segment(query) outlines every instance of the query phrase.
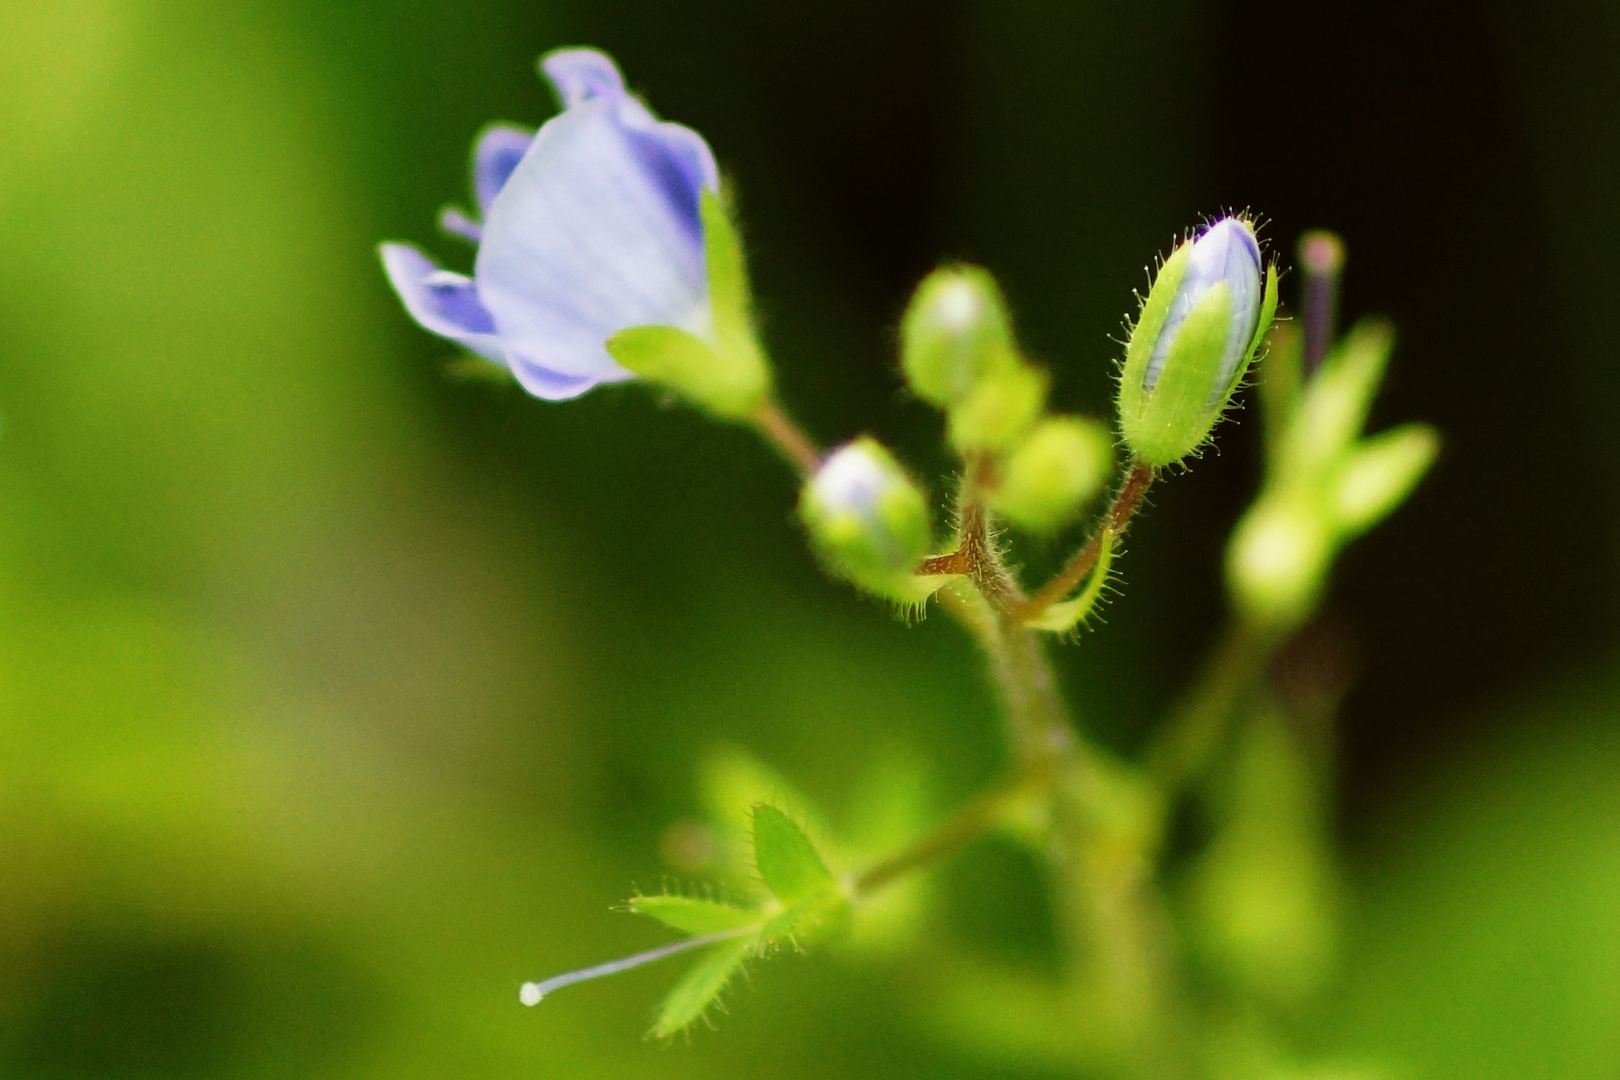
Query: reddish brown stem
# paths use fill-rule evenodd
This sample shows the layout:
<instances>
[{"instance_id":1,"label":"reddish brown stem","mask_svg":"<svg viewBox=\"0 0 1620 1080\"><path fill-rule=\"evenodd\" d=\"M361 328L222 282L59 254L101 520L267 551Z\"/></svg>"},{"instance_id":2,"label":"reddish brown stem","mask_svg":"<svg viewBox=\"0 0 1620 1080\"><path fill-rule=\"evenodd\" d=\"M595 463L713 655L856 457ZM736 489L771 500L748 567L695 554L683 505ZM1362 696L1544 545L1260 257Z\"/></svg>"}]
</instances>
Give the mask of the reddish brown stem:
<instances>
[{"instance_id":1,"label":"reddish brown stem","mask_svg":"<svg viewBox=\"0 0 1620 1080\"><path fill-rule=\"evenodd\" d=\"M820 465L821 453L815 445L793 421L773 402L767 402L754 417L755 425L764 436L773 442L798 469L805 476L812 475Z\"/></svg>"},{"instance_id":2,"label":"reddish brown stem","mask_svg":"<svg viewBox=\"0 0 1620 1080\"><path fill-rule=\"evenodd\" d=\"M1025 622L1040 615L1051 605L1063 599L1081 585L1098 561L1105 532L1110 533L1117 539L1125 530L1138 509L1155 476L1153 466L1136 461L1096 531L1059 574L1046 584L1031 598L1012 611L1012 616L1016 621Z\"/></svg>"}]
</instances>

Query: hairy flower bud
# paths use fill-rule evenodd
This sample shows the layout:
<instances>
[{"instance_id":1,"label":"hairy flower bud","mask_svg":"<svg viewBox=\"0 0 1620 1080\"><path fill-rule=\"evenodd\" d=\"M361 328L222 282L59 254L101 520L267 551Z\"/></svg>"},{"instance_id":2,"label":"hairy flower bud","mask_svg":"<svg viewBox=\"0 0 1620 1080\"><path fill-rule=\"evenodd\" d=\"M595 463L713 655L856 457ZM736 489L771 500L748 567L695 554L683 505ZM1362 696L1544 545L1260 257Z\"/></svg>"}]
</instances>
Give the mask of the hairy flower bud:
<instances>
[{"instance_id":1,"label":"hairy flower bud","mask_svg":"<svg viewBox=\"0 0 1620 1080\"><path fill-rule=\"evenodd\" d=\"M820 554L833 572L874 593L903 601L922 600L935 588L911 573L930 549L931 537L927 500L886 449L869 437L861 437L833 452L804 486L799 511Z\"/></svg>"},{"instance_id":2,"label":"hairy flower bud","mask_svg":"<svg viewBox=\"0 0 1620 1080\"><path fill-rule=\"evenodd\" d=\"M1276 304L1275 270L1262 274L1261 253L1252 227L1240 218L1225 217L1208 228L1195 240L1182 243L1164 263L1148 295L1130 341L1120 389L1119 410L1122 433L1137 458L1159 467L1181 460L1204 442L1240 381L1271 320Z\"/></svg>"},{"instance_id":3,"label":"hairy flower bud","mask_svg":"<svg viewBox=\"0 0 1620 1080\"><path fill-rule=\"evenodd\" d=\"M1099 422L1075 417L1052 417L1042 420L1027 437L999 466L997 482L987 498L991 507L1015 525L1038 532L1052 531L1066 523L1086 501L1098 493L1108 478L1113 448L1108 432Z\"/></svg>"}]
</instances>

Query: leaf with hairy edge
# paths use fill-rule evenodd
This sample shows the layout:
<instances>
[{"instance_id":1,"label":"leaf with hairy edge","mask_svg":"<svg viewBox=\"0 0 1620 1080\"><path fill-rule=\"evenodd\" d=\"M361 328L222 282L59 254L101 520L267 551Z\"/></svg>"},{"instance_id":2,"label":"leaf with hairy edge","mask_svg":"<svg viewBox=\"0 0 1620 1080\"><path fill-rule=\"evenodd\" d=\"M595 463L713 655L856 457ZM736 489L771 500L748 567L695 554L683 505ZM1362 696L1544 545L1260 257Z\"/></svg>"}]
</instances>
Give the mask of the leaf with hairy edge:
<instances>
[{"instance_id":1,"label":"leaf with hairy edge","mask_svg":"<svg viewBox=\"0 0 1620 1080\"><path fill-rule=\"evenodd\" d=\"M756 948L757 938L752 935L718 945L704 955L682 978L664 999L650 1034L661 1038L670 1036L682 1030L701 1017L710 1006L715 1003L727 984Z\"/></svg>"},{"instance_id":2,"label":"leaf with hairy edge","mask_svg":"<svg viewBox=\"0 0 1620 1080\"><path fill-rule=\"evenodd\" d=\"M805 898L836 889L836 881L802 829L780 810L763 803L753 806L754 843L756 868L766 886L779 901L790 906Z\"/></svg>"},{"instance_id":3,"label":"leaf with hairy edge","mask_svg":"<svg viewBox=\"0 0 1620 1080\"><path fill-rule=\"evenodd\" d=\"M1101 538L1097 562L1082 591L1072 599L1052 604L1041 614L1025 623L1034 629L1058 633L1070 631L1094 611L1107 582L1114 550L1114 536L1111 530L1105 528Z\"/></svg>"},{"instance_id":4,"label":"leaf with hairy edge","mask_svg":"<svg viewBox=\"0 0 1620 1080\"><path fill-rule=\"evenodd\" d=\"M728 905L705 899L672 895L636 896L628 901L626 907L632 912L649 916L677 930L696 936L738 929L763 923L764 917L760 912Z\"/></svg>"}]
</instances>

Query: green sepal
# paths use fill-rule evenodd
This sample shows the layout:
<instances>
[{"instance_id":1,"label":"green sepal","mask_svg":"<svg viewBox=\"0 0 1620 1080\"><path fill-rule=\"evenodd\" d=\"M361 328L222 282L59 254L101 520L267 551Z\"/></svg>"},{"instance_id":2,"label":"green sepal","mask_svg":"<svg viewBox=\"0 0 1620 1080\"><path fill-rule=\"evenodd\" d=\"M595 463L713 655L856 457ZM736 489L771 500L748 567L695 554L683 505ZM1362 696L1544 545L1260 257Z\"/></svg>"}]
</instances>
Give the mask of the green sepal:
<instances>
[{"instance_id":1,"label":"green sepal","mask_svg":"<svg viewBox=\"0 0 1620 1080\"><path fill-rule=\"evenodd\" d=\"M1310 383L1287 436L1287 444L1277 463L1282 471L1279 480L1296 474L1317 475L1337 464L1365 425L1373 397L1380 386L1394 342L1393 329L1381 320L1363 319L1330 351Z\"/></svg>"},{"instance_id":2,"label":"green sepal","mask_svg":"<svg viewBox=\"0 0 1620 1080\"><path fill-rule=\"evenodd\" d=\"M837 883L804 831L782 811L768 804L760 803L753 806L753 821L755 865L761 879L776 899L789 907L802 900L837 889Z\"/></svg>"},{"instance_id":3,"label":"green sepal","mask_svg":"<svg viewBox=\"0 0 1620 1080\"><path fill-rule=\"evenodd\" d=\"M1388 430L1360 442L1348 456L1331 482L1331 499L1338 527L1346 537L1362 533L1376 524L1403 503L1430 468L1439 450L1439 436L1431 425L1412 423Z\"/></svg>"},{"instance_id":4,"label":"green sepal","mask_svg":"<svg viewBox=\"0 0 1620 1080\"><path fill-rule=\"evenodd\" d=\"M705 240L705 260L708 279L713 332L716 348L741 380L755 383L762 388L761 395L770 388L770 372L753 330L751 292L739 236L720 196L708 187L700 194L700 214Z\"/></svg>"},{"instance_id":5,"label":"green sepal","mask_svg":"<svg viewBox=\"0 0 1620 1080\"><path fill-rule=\"evenodd\" d=\"M1130 336L1125 363L1122 371L1118 407L1121 418L1138 415L1143 409L1147 395L1144 383L1149 360L1191 257L1192 241L1183 241L1165 261L1155 278Z\"/></svg>"},{"instance_id":6,"label":"green sepal","mask_svg":"<svg viewBox=\"0 0 1620 1080\"><path fill-rule=\"evenodd\" d=\"M1274 320L1279 301L1278 275L1274 262L1268 266L1259 318L1242 363L1234 377L1234 388L1256 356Z\"/></svg>"},{"instance_id":7,"label":"green sepal","mask_svg":"<svg viewBox=\"0 0 1620 1080\"><path fill-rule=\"evenodd\" d=\"M689 969L664 998L650 1034L660 1038L674 1035L702 1017L708 1008L713 1005L747 959L756 952L760 941L754 935L718 944Z\"/></svg>"},{"instance_id":8,"label":"green sepal","mask_svg":"<svg viewBox=\"0 0 1620 1080\"><path fill-rule=\"evenodd\" d=\"M1203 443L1220 412L1211 406L1211 390L1216 384L1231 323L1231 292L1226 281L1217 281L1203 295L1176 332L1151 394L1142 394L1135 410L1121 412L1122 435L1138 458L1159 468L1180 461Z\"/></svg>"},{"instance_id":9,"label":"green sepal","mask_svg":"<svg viewBox=\"0 0 1620 1080\"><path fill-rule=\"evenodd\" d=\"M1217 404L1218 409L1224 410L1233 396L1242 385L1244 376L1255 359L1275 316L1279 300L1277 271L1274 263L1268 266L1263 290L1261 307L1254 331L1241 360L1229 377L1229 381Z\"/></svg>"},{"instance_id":10,"label":"green sepal","mask_svg":"<svg viewBox=\"0 0 1620 1080\"><path fill-rule=\"evenodd\" d=\"M723 353L687 331L667 326L643 326L625 329L607 339L604 347L618 364L644 379L666 386L697 405L728 419L746 419L756 414L766 401L768 384L762 363L756 367L736 362L735 354Z\"/></svg>"},{"instance_id":11,"label":"green sepal","mask_svg":"<svg viewBox=\"0 0 1620 1080\"><path fill-rule=\"evenodd\" d=\"M760 911L741 908L701 898L672 895L636 896L627 902L626 907L630 912L649 916L672 928L694 936L710 934L763 924L765 917Z\"/></svg>"},{"instance_id":12,"label":"green sepal","mask_svg":"<svg viewBox=\"0 0 1620 1080\"><path fill-rule=\"evenodd\" d=\"M1038 616L1024 623L1033 629L1063 634L1073 629L1094 611L1106 586L1114 552L1115 535L1106 527L1102 532L1097 562L1081 592L1071 599L1054 603Z\"/></svg>"}]
</instances>

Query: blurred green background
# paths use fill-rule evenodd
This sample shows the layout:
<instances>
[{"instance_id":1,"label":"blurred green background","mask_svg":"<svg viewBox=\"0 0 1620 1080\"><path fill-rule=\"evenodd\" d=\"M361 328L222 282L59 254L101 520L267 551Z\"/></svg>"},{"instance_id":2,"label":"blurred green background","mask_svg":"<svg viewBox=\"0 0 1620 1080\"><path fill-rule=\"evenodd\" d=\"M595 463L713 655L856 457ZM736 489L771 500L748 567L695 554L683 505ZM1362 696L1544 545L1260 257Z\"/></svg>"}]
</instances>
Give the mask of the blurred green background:
<instances>
[{"instance_id":1,"label":"blurred green background","mask_svg":"<svg viewBox=\"0 0 1620 1080\"><path fill-rule=\"evenodd\" d=\"M1442 463L1406 510L1348 554L1323 623L1355 678L1343 715L1340 835L1350 881L1345 950L1332 989L1293 1021L1299 1053L1388 1062L1398 1077L1611 1077L1620 1072L1620 680L1616 680L1620 377L1612 319L1620 289L1620 9L1609 3L1036 3L1029 0L360 2L294 0L7 0L0 8L0 1075L22 1077L1045 1076L1052 1067L976 1046L929 1003L944 949L1041 963L1051 947L1036 868L990 843L946 869L926 940L888 953L829 953L762 964L712 1032L668 1048L639 1038L674 970L653 968L520 1009L518 983L666 941L656 926L609 911L633 885L659 887L666 826L699 811L694 777L709 747L737 743L782 770L837 820L884 769L914 777L925 819L967 798L1001 766L994 709L971 647L945 618L907 627L818 574L791 519L792 477L751 438L622 386L561 406L443 374L451 351L407 320L379 274L373 245L398 237L465 259L431 224L440 204L465 198L467 146L488 119L539 123L553 107L531 64L548 47L587 42L610 50L659 111L705 132L737 190L784 395L823 441L873 430L931 476L944 472L935 417L900 396L891 338L909 287L941 257L983 261L1002 278L1032 353L1055 366L1061 406L1105 413L1119 322L1150 258L1202 213L1252 206L1285 254L1302 228L1332 226L1350 243L1345 312L1392 315L1403 339L1373 425L1429 419L1447 439ZM1219 453L1164 486L1132 541L1126 595L1060 664L1083 721L1123 753L1137 747L1218 626L1222 539L1256 483L1255 424L1228 427Z\"/></svg>"}]
</instances>

